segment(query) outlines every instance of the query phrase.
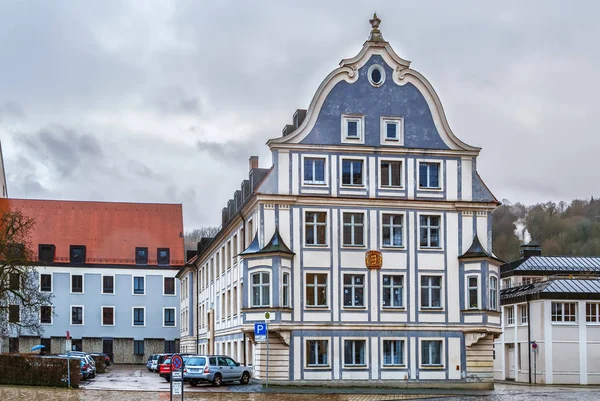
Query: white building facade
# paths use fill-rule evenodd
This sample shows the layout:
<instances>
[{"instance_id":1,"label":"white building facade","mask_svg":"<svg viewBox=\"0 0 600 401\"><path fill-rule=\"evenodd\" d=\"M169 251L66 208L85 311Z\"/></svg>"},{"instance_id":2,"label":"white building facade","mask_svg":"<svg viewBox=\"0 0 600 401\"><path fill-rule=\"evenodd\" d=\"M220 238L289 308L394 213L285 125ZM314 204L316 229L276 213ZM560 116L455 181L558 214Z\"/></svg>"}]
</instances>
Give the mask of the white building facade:
<instances>
[{"instance_id":1,"label":"white building facade","mask_svg":"<svg viewBox=\"0 0 600 401\"><path fill-rule=\"evenodd\" d=\"M450 130L440 102L432 86L384 41L378 28L380 20L374 16L370 37L356 57L343 60L319 87L308 109L295 112L293 124L284 127L283 136L267 142L273 156L273 167L259 170L257 160L251 159L250 176L223 211L223 227L214 239L199 244L199 253L177 277L197 282L197 300L189 304L198 318L190 320L199 330L182 335L182 347L189 345L204 353L224 353L254 366L255 376L266 379L266 345L254 342L254 323L264 321L265 312L270 312L269 333L270 345L269 382L302 384L444 386L493 387L493 340L501 331L499 307L499 262L491 252L491 212L498 204L477 173L476 162L480 149L461 142ZM364 262L368 253L382 264Z\"/></svg>"}]
</instances>

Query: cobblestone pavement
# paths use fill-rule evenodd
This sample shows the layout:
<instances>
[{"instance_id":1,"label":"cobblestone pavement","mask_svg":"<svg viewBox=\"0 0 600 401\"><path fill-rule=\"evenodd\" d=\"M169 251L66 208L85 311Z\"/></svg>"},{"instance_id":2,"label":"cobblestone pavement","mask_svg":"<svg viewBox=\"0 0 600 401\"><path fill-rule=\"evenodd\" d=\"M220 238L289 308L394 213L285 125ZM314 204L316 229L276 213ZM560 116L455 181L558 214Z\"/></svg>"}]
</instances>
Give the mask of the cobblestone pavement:
<instances>
[{"instance_id":1,"label":"cobblestone pavement","mask_svg":"<svg viewBox=\"0 0 600 401\"><path fill-rule=\"evenodd\" d=\"M319 399L330 401L377 401L419 399L438 400L470 400L501 401L560 400L593 401L600 400L600 387L560 386L532 386L503 383L497 383L494 391L461 391L417 389L405 390L385 388L346 388L264 387L255 382L248 385L232 384L217 388L207 385L201 385L194 387L185 384L185 400L228 401L299 401ZM108 373L99 375L94 379L82 383L81 389L73 390L36 387L22 387L0 386L0 400L73 401L130 401L143 400L169 401L169 384L155 373L151 373L141 366L112 366Z\"/></svg>"}]
</instances>

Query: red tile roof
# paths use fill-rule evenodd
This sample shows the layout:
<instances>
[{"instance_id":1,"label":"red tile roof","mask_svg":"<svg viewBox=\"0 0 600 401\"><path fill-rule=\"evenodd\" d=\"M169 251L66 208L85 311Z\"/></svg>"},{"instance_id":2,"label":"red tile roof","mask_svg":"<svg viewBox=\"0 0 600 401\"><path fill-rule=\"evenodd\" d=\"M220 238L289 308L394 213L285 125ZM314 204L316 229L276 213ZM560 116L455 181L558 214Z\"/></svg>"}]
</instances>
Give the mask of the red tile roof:
<instances>
[{"instance_id":1,"label":"red tile roof","mask_svg":"<svg viewBox=\"0 0 600 401\"><path fill-rule=\"evenodd\" d=\"M35 225L31 235L32 252L37 256L37 244L54 244L56 248L55 255L55 262L69 262L69 245L86 245L86 262L96 264L135 264L135 247L148 247L148 265L157 265L157 248L170 248L171 266L184 266L184 249L182 204L133 203L82 201L10 199L0 199L0 210L20 210L26 215L35 219Z\"/></svg>"}]
</instances>

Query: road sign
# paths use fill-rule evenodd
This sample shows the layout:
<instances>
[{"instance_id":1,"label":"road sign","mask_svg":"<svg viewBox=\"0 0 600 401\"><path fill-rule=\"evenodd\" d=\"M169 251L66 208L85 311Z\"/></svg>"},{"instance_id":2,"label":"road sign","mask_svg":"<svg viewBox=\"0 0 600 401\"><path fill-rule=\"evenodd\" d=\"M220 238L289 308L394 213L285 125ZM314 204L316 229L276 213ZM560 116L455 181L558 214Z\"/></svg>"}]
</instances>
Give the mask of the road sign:
<instances>
[{"instance_id":1,"label":"road sign","mask_svg":"<svg viewBox=\"0 0 600 401\"><path fill-rule=\"evenodd\" d=\"M66 347L65 347L67 352L70 351L72 351L72 340L68 339L67 341L66 339Z\"/></svg>"},{"instance_id":2,"label":"road sign","mask_svg":"<svg viewBox=\"0 0 600 401\"><path fill-rule=\"evenodd\" d=\"M174 355L171 360L171 362L172 370L177 371L181 369L183 365L183 361L181 356L179 355Z\"/></svg>"},{"instance_id":3,"label":"road sign","mask_svg":"<svg viewBox=\"0 0 600 401\"><path fill-rule=\"evenodd\" d=\"M255 323L254 329L255 339L256 342L264 342L266 341L267 331L267 324L265 323Z\"/></svg>"},{"instance_id":4,"label":"road sign","mask_svg":"<svg viewBox=\"0 0 600 401\"><path fill-rule=\"evenodd\" d=\"M180 371L173 371L172 374L172 380L181 380L182 378L182 372Z\"/></svg>"},{"instance_id":5,"label":"road sign","mask_svg":"<svg viewBox=\"0 0 600 401\"><path fill-rule=\"evenodd\" d=\"M176 381L172 383L172 394L175 395L182 395L183 385L182 387L183 382L181 381Z\"/></svg>"}]
</instances>

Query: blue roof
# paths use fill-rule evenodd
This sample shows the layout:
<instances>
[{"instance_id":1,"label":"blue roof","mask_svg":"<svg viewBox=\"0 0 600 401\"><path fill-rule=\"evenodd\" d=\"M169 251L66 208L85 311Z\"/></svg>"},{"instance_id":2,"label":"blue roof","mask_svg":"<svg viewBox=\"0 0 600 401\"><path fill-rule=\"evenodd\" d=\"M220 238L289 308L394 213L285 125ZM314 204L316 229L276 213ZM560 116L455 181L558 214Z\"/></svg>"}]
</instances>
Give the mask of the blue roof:
<instances>
[{"instance_id":1,"label":"blue roof","mask_svg":"<svg viewBox=\"0 0 600 401\"><path fill-rule=\"evenodd\" d=\"M600 299L600 279L565 279L552 279L547 281L508 288L501 290L501 304L508 304L527 301L528 300L545 299L592 299L596 300Z\"/></svg>"},{"instance_id":2,"label":"blue roof","mask_svg":"<svg viewBox=\"0 0 600 401\"><path fill-rule=\"evenodd\" d=\"M520 271L534 271L563 272L589 272L600 273L600 257L586 257L564 256L532 256L525 260L517 267L513 270Z\"/></svg>"}]
</instances>

